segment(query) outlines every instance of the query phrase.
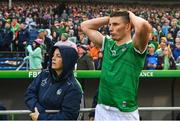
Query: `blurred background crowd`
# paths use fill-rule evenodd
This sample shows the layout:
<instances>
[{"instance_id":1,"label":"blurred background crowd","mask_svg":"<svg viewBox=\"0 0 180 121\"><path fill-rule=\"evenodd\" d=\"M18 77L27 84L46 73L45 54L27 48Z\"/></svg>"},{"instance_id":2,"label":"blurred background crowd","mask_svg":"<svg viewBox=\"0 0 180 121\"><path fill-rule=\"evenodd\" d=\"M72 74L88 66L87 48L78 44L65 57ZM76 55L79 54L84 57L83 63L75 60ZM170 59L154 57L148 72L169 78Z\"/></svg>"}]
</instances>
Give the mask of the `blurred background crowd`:
<instances>
[{"instance_id":1,"label":"blurred background crowd","mask_svg":"<svg viewBox=\"0 0 180 121\"><path fill-rule=\"evenodd\" d=\"M24 61L28 59L29 65L28 69L42 69L47 68L48 64L48 55L50 50L53 45L58 44L64 44L72 46L77 49L79 55L79 59L76 68L82 70L101 69L101 65L103 54L101 51L101 48L96 47L81 30L80 24L82 21L102 16L110 15L112 10L129 10L141 17L144 18L150 22L153 28L151 35L149 39L149 43L147 47L148 54L145 61L144 69L151 70L158 70L180 69L180 7L175 5L168 6L166 5L158 5L124 4L95 4L81 3L83 4L73 3L50 2L24 1L15 1L12 6L12 8L8 8L8 2L0 2L0 59L5 57L10 58L12 53L17 55L17 57L22 57ZM100 28L99 31L105 35L109 35L108 25ZM13 61L4 60L6 64L17 65L21 65L21 62ZM38 65L43 64L40 66Z\"/></svg>"}]
</instances>

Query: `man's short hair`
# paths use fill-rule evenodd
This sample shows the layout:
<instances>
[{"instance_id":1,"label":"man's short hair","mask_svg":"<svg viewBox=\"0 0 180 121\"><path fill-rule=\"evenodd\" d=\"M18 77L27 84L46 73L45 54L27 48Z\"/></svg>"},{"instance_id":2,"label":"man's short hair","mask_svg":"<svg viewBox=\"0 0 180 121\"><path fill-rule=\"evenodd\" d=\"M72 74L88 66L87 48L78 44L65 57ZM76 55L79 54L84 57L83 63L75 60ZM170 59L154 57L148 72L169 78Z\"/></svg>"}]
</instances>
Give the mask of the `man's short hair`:
<instances>
[{"instance_id":1,"label":"man's short hair","mask_svg":"<svg viewBox=\"0 0 180 121\"><path fill-rule=\"evenodd\" d=\"M110 15L110 17L123 17L126 22L130 23L130 20L128 11L112 11Z\"/></svg>"}]
</instances>

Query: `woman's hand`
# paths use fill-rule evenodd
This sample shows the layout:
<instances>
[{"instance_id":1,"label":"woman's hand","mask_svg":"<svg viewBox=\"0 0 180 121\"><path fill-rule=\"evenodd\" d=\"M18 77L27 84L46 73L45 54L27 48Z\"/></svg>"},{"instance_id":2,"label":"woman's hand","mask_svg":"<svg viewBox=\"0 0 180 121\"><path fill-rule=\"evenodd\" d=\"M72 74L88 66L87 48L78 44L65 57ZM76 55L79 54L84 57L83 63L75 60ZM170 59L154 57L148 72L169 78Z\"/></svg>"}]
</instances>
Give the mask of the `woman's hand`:
<instances>
[{"instance_id":1,"label":"woman's hand","mask_svg":"<svg viewBox=\"0 0 180 121\"><path fill-rule=\"evenodd\" d=\"M33 121L37 121L39 114L37 107L35 107L35 112L31 113L30 112L30 117L31 117Z\"/></svg>"}]
</instances>

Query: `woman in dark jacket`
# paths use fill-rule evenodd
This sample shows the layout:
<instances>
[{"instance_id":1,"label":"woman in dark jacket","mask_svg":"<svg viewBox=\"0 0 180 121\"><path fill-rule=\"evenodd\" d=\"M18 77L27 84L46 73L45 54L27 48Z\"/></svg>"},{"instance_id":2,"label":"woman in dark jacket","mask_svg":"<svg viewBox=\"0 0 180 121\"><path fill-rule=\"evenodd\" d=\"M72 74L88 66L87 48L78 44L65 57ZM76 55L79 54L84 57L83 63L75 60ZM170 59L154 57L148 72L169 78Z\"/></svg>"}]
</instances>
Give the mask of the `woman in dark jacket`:
<instances>
[{"instance_id":1,"label":"woman in dark jacket","mask_svg":"<svg viewBox=\"0 0 180 121\"><path fill-rule=\"evenodd\" d=\"M158 69L163 70L171 70L176 69L176 66L175 61L172 55L171 49L167 47L165 47L163 51L163 56L159 56L158 59Z\"/></svg>"},{"instance_id":2,"label":"woman in dark jacket","mask_svg":"<svg viewBox=\"0 0 180 121\"><path fill-rule=\"evenodd\" d=\"M40 73L33 81L29 86L25 94L25 102L27 106L33 113L29 114L33 120L76 120L78 117L80 106L81 101L82 93L80 86L76 81L75 76L74 78L73 72L74 66L77 61L78 57L78 55L75 49L71 47L65 46L54 46L50 55L52 59L50 62L50 66L48 70L45 70ZM56 113L46 113L45 110L60 110Z\"/></svg>"}]
</instances>

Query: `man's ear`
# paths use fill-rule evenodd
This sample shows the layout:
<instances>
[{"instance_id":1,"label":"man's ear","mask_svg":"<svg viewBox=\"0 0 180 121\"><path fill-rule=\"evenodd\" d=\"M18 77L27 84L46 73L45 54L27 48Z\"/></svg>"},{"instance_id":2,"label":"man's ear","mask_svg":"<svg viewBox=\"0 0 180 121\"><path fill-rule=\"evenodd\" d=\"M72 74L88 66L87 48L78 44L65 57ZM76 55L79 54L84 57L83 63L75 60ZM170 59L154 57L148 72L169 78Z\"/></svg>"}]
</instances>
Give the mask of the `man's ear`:
<instances>
[{"instance_id":1,"label":"man's ear","mask_svg":"<svg viewBox=\"0 0 180 121\"><path fill-rule=\"evenodd\" d=\"M127 23L126 26L126 31L129 31L133 29L131 28L133 28L131 23Z\"/></svg>"}]
</instances>

